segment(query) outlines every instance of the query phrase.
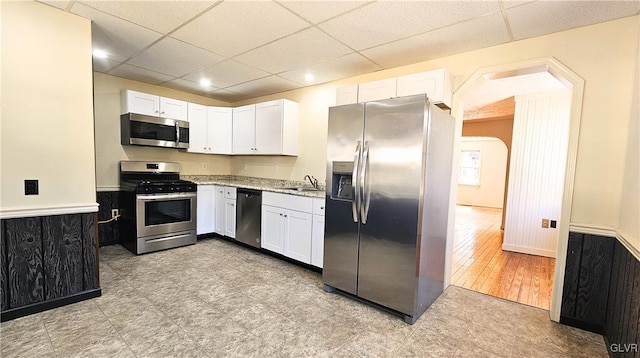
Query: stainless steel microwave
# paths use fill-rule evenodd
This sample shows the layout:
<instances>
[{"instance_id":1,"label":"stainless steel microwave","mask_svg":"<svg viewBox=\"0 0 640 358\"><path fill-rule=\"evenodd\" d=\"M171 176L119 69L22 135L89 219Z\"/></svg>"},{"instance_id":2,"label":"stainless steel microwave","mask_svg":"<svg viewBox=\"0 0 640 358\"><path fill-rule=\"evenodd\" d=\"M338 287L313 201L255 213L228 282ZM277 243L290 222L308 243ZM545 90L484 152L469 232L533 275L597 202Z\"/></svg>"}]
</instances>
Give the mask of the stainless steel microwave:
<instances>
[{"instance_id":1,"label":"stainless steel microwave","mask_svg":"<svg viewBox=\"0 0 640 358\"><path fill-rule=\"evenodd\" d=\"M157 117L132 113L121 114L121 145L137 145L176 148L189 148L189 123L186 121Z\"/></svg>"}]
</instances>

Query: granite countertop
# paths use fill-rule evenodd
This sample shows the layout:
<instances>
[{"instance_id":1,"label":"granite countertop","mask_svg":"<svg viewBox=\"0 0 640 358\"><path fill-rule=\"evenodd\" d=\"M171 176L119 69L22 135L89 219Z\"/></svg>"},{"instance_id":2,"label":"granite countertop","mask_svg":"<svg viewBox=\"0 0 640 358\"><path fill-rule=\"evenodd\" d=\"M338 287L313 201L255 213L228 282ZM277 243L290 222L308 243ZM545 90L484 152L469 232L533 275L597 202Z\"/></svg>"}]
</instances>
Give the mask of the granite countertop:
<instances>
[{"instance_id":1,"label":"granite countertop","mask_svg":"<svg viewBox=\"0 0 640 358\"><path fill-rule=\"evenodd\" d=\"M282 189L288 187L311 187L309 182L296 181L273 179L239 176L227 175L180 175L181 179L192 181L199 185L220 185L257 190L274 192L302 196L320 198L325 198L325 193L324 186L320 185L321 191L302 191Z\"/></svg>"}]
</instances>

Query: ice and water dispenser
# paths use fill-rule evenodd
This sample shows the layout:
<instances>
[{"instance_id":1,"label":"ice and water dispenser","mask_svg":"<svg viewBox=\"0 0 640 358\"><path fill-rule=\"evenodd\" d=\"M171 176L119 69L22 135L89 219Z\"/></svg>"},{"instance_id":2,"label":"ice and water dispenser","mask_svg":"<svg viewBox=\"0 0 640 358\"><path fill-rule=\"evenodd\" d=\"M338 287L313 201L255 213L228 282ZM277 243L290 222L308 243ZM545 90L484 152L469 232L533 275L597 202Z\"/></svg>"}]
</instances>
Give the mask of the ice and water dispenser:
<instances>
[{"instance_id":1,"label":"ice and water dispenser","mask_svg":"<svg viewBox=\"0 0 640 358\"><path fill-rule=\"evenodd\" d=\"M332 164L332 178L331 199L338 200L353 201L352 179L354 162L333 161Z\"/></svg>"}]
</instances>

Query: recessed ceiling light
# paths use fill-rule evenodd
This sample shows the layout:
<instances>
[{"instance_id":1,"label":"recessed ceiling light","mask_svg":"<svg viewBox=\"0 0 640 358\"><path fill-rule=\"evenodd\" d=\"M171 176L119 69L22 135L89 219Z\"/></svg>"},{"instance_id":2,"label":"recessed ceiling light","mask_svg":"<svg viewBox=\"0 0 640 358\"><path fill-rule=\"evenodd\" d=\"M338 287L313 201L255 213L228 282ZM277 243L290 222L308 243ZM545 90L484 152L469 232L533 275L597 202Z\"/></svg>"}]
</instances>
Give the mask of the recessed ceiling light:
<instances>
[{"instance_id":1,"label":"recessed ceiling light","mask_svg":"<svg viewBox=\"0 0 640 358\"><path fill-rule=\"evenodd\" d=\"M305 76L305 80L308 82L313 82L315 80L315 76L311 73L306 73Z\"/></svg>"},{"instance_id":2,"label":"recessed ceiling light","mask_svg":"<svg viewBox=\"0 0 640 358\"><path fill-rule=\"evenodd\" d=\"M108 53L104 50L100 49L94 49L92 53L93 57L101 59L104 59L108 57Z\"/></svg>"},{"instance_id":3,"label":"recessed ceiling light","mask_svg":"<svg viewBox=\"0 0 640 358\"><path fill-rule=\"evenodd\" d=\"M199 82L202 87L210 87L212 83L211 82L210 80L206 78L201 78Z\"/></svg>"}]
</instances>

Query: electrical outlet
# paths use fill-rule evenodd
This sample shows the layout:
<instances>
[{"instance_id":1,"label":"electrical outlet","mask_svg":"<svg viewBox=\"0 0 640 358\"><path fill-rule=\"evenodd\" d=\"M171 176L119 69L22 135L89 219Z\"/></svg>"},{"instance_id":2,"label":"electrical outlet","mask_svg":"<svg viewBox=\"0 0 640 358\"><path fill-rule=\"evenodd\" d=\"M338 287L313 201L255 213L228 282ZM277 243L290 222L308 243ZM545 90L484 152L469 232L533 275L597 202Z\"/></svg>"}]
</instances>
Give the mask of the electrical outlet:
<instances>
[{"instance_id":1,"label":"electrical outlet","mask_svg":"<svg viewBox=\"0 0 640 358\"><path fill-rule=\"evenodd\" d=\"M39 193L38 186L38 180L36 179L34 180L24 180L24 194L27 195L38 195Z\"/></svg>"},{"instance_id":2,"label":"electrical outlet","mask_svg":"<svg viewBox=\"0 0 640 358\"><path fill-rule=\"evenodd\" d=\"M542 228L549 228L549 219L542 219Z\"/></svg>"},{"instance_id":3,"label":"electrical outlet","mask_svg":"<svg viewBox=\"0 0 640 358\"><path fill-rule=\"evenodd\" d=\"M207 164L208 163L204 162L202 164L202 169L206 169L207 168Z\"/></svg>"},{"instance_id":4,"label":"electrical outlet","mask_svg":"<svg viewBox=\"0 0 640 358\"><path fill-rule=\"evenodd\" d=\"M118 215L119 217L119 209L112 209L111 212L112 215L111 218L115 218L117 220Z\"/></svg>"}]
</instances>

